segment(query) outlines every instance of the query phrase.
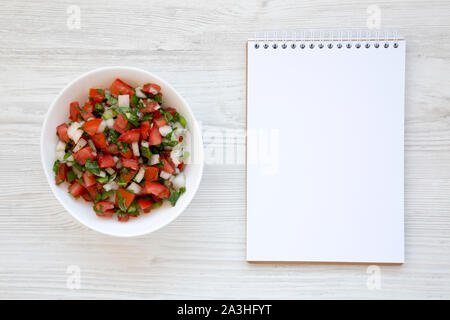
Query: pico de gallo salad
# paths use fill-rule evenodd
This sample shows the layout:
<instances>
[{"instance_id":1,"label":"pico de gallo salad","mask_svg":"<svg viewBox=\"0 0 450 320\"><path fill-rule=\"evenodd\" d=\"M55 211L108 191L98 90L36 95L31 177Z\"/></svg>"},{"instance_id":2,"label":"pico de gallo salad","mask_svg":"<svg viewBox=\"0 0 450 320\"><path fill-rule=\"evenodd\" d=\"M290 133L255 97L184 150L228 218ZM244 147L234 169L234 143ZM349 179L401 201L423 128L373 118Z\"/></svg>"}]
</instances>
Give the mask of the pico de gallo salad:
<instances>
[{"instance_id":1,"label":"pico de gallo salad","mask_svg":"<svg viewBox=\"0 0 450 320\"><path fill-rule=\"evenodd\" d=\"M80 198L93 203L93 211L100 217L111 217L117 213L118 220L123 222L159 207L167 200L173 207L181 195L186 191L184 170L186 161L189 156L187 141L189 137L185 119L175 108L163 106L163 98L160 85L153 83L147 83L134 88L120 79L116 79L108 89L94 88L89 89L89 99L81 106L76 100L69 105L70 114L68 123L62 123L55 129L59 140L56 147L56 160L53 167L56 185L68 182L68 192L75 198Z\"/></svg>"}]
</instances>

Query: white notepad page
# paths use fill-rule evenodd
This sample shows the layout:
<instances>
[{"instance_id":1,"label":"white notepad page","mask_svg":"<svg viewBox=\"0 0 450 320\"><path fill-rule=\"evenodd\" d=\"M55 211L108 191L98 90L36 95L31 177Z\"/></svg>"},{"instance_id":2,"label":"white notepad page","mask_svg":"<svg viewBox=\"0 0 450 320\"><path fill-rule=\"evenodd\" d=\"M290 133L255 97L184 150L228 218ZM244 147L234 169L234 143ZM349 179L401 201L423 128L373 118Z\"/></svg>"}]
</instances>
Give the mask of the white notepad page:
<instances>
[{"instance_id":1,"label":"white notepad page","mask_svg":"<svg viewBox=\"0 0 450 320\"><path fill-rule=\"evenodd\" d=\"M344 46L339 49L334 41L331 50L326 44L321 50L316 41L314 49L309 48L310 42L306 41L306 48L299 49L300 42L287 42L287 48L282 49L282 42L267 41L269 48L263 48L264 41L248 41L247 67L247 261L298 261L404 263L404 107L405 41L399 40L396 48L391 40L387 49L383 41L377 49L372 41L367 49L364 42L357 49L353 40L351 49ZM275 43L279 44L276 50L271 46ZM290 46L296 44L295 50Z\"/></svg>"}]
</instances>

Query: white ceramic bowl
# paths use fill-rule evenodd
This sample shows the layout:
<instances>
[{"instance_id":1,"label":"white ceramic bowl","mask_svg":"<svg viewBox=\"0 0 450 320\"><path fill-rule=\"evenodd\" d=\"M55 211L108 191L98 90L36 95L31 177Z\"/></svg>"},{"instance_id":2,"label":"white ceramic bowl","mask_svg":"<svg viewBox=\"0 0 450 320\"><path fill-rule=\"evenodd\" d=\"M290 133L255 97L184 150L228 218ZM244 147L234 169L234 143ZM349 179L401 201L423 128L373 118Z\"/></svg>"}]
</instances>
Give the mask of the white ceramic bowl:
<instances>
[{"instance_id":1,"label":"white ceramic bowl","mask_svg":"<svg viewBox=\"0 0 450 320\"><path fill-rule=\"evenodd\" d=\"M115 236L127 237L143 235L157 230L173 221L182 213L194 197L201 180L203 168L203 146L200 128L189 106L176 90L165 81L151 73L140 69L128 67L107 67L94 70L79 77L67 85L59 94L50 107L45 118L42 131L40 144L42 164L48 181L55 196L70 214L87 227L102 233ZM119 222L116 217L110 218L102 218L97 216L93 210L92 204L80 199L76 200L68 192L66 182L58 186L55 183L54 173L52 169L55 158L55 150L57 141L56 128L59 124L68 121L70 101L79 101L81 106L88 98L88 92L90 88L108 88L115 78L121 79L132 86L136 86L150 82L159 84L162 88L163 98L163 105L175 107L180 114L186 119L188 129L191 135L191 142L190 159L184 171L186 178L186 191L179 199L174 208L166 200L164 205L148 214L142 214L136 218L131 218L127 223Z\"/></svg>"}]
</instances>

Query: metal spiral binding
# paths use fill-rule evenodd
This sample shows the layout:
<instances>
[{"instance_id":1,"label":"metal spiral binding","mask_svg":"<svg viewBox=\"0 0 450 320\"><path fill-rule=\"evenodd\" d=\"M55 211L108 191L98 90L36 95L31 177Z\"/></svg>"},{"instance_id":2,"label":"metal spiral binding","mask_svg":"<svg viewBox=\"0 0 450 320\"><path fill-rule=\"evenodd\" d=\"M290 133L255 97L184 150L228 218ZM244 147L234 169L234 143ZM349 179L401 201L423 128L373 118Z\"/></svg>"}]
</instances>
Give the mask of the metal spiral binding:
<instances>
[{"instance_id":1,"label":"metal spiral binding","mask_svg":"<svg viewBox=\"0 0 450 320\"><path fill-rule=\"evenodd\" d=\"M304 50L308 48L321 50L334 48L339 49L345 48L349 49L353 48L358 49L368 49L372 47L376 49L382 48L387 49L391 46L395 49L399 47L399 40L403 40L396 31L392 32L388 31L357 31L353 30L345 31L311 31L296 32L298 31L285 32L265 32L261 34L256 34L254 38L248 40L254 42L254 48L259 50L259 48L276 50L296 49Z\"/></svg>"}]
</instances>

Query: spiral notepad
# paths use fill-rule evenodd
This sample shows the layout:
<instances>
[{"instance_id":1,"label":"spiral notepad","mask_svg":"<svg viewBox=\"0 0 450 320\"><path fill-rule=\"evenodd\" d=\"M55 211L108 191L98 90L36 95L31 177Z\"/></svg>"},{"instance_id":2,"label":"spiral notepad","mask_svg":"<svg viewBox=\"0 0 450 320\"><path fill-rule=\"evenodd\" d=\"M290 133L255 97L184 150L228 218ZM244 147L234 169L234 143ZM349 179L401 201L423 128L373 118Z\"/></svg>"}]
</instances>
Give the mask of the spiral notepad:
<instances>
[{"instance_id":1,"label":"spiral notepad","mask_svg":"<svg viewBox=\"0 0 450 320\"><path fill-rule=\"evenodd\" d=\"M370 35L331 32L331 36L278 37L272 38L267 35L247 42L247 261L300 261L390 263L404 263L404 82L405 74L405 40L396 35L378 32Z\"/></svg>"}]
</instances>

